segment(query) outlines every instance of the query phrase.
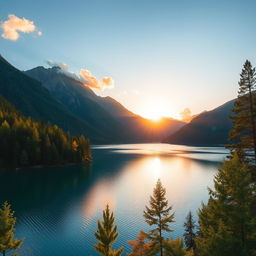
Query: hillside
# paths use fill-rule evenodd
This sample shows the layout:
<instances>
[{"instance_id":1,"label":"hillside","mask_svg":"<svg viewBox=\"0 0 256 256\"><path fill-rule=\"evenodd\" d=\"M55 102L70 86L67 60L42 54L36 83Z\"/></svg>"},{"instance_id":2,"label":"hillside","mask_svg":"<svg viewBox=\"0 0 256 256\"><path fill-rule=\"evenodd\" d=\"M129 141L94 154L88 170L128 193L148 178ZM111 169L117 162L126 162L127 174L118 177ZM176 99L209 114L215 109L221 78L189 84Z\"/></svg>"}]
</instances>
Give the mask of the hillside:
<instances>
[{"instance_id":1,"label":"hillside","mask_svg":"<svg viewBox=\"0 0 256 256\"><path fill-rule=\"evenodd\" d=\"M40 82L28 76L11 65L0 55L0 95L2 96L10 102L26 116L29 116L36 120L43 120L57 125L66 131L68 131L73 134L84 134L89 136L92 141L104 141L103 136L83 120L80 119L73 114L62 104L56 100L46 88L44 88Z\"/></svg>"},{"instance_id":2,"label":"hillside","mask_svg":"<svg viewBox=\"0 0 256 256\"><path fill-rule=\"evenodd\" d=\"M228 102L210 111L204 112L196 117L189 123L180 129L180 130L166 138L163 142L174 144L199 145L222 145L228 143L228 134L232 126L231 120L229 118L230 114L231 115L235 99Z\"/></svg>"},{"instance_id":3,"label":"hillside","mask_svg":"<svg viewBox=\"0 0 256 256\"><path fill-rule=\"evenodd\" d=\"M40 81L44 87L48 89L54 97L60 101L71 112L89 124L96 129L100 130L102 133L112 137L112 142L130 143L131 142L143 142L160 141L168 135L176 131L185 124L183 122L173 119L164 119L158 123L148 120L137 115L128 110L124 106L114 99L110 97L101 97L97 95L88 87L73 77L69 76L57 67L49 68L38 67L24 72L28 75Z\"/></svg>"},{"instance_id":4,"label":"hillside","mask_svg":"<svg viewBox=\"0 0 256 256\"><path fill-rule=\"evenodd\" d=\"M2 97L0 97L0 153L0 168L4 167L20 167L42 165L48 165L72 163L79 163L92 160L89 141L83 136L72 136L62 130L56 125L52 126L41 122L36 122L29 118L24 116L18 111L7 101Z\"/></svg>"}]
</instances>

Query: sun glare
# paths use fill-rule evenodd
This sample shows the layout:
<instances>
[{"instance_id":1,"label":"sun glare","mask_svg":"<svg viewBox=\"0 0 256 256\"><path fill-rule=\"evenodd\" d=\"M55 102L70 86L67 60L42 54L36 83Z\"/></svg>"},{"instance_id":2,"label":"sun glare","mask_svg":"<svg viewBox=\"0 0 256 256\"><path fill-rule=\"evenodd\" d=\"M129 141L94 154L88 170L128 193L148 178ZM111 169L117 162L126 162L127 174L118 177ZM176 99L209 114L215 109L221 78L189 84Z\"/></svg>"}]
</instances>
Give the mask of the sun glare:
<instances>
[{"instance_id":1,"label":"sun glare","mask_svg":"<svg viewBox=\"0 0 256 256\"><path fill-rule=\"evenodd\" d=\"M151 101L150 104L146 104L142 107L144 107L144 110L142 112L142 116L153 121L157 122L161 120L164 116L170 116L167 113L167 108L161 103L157 103L153 104Z\"/></svg>"},{"instance_id":2,"label":"sun glare","mask_svg":"<svg viewBox=\"0 0 256 256\"><path fill-rule=\"evenodd\" d=\"M175 113L170 105L170 103L164 100L162 101L156 101L156 99L152 100L146 99L148 100L143 101L140 107L140 109L138 109L137 113L148 119L149 119L155 122L159 122L164 117L170 117L177 118Z\"/></svg>"}]
</instances>

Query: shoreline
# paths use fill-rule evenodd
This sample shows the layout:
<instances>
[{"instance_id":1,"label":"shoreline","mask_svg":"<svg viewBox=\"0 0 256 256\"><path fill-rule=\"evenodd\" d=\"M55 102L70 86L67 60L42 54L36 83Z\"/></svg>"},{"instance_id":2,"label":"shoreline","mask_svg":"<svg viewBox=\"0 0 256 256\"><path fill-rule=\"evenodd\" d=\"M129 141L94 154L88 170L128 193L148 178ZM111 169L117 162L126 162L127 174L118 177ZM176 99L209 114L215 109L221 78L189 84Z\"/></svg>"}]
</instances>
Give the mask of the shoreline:
<instances>
[{"instance_id":1,"label":"shoreline","mask_svg":"<svg viewBox=\"0 0 256 256\"><path fill-rule=\"evenodd\" d=\"M0 168L0 171L17 171L25 169L40 169L50 167L59 167L72 166L78 164L88 164L92 163L92 160L87 160L83 162L75 162L59 164L47 165L38 165L28 166L18 167L14 167Z\"/></svg>"}]
</instances>

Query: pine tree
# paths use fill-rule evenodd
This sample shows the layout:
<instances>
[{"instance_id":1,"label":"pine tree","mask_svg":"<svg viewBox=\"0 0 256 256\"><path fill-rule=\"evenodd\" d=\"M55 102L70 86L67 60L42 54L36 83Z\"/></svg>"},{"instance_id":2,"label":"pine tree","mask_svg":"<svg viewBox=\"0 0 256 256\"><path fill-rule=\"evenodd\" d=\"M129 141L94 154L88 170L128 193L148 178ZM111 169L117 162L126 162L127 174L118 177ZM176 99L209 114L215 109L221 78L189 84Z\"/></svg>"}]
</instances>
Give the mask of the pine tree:
<instances>
[{"instance_id":1,"label":"pine tree","mask_svg":"<svg viewBox=\"0 0 256 256\"><path fill-rule=\"evenodd\" d=\"M202 205L202 207L199 211L199 236L196 240L197 249L200 256L231 256L229 255L244 256L253 255L253 250L255 250L256 238L256 218L252 213L251 204L255 201L256 193L256 188L255 183L252 178L252 175L246 163L240 161L238 156L235 152L231 159L224 162L223 166L218 171L214 179L214 189L209 191L210 197L207 205Z\"/></svg>"},{"instance_id":2,"label":"pine tree","mask_svg":"<svg viewBox=\"0 0 256 256\"><path fill-rule=\"evenodd\" d=\"M110 212L108 204L103 212L103 221L98 221L98 229L96 233L95 232L95 236L98 241L98 243L93 247L103 256L119 256L123 253L123 248L118 248L120 249L114 250L112 249L112 245L115 241L118 235L117 228L117 227L114 223L114 219L113 211L111 214Z\"/></svg>"},{"instance_id":3,"label":"pine tree","mask_svg":"<svg viewBox=\"0 0 256 256\"><path fill-rule=\"evenodd\" d=\"M147 242L146 244L145 239L149 238L148 237L148 236L144 231L140 231L139 235L138 235L136 240L128 241L129 244L132 248L132 252L126 255L129 256L147 256L147 253L152 243L153 242Z\"/></svg>"},{"instance_id":4,"label":"pine tree","mask_svg":"<svg viewBox=\"0 0 256 256\"><path fill-rule=\"evenodd\" d=\"M244 65L240 76L238 97L235 103L233 111L235 115L231 117L233 123L233 127L230 133L230 140L233 144L227 146L234 152L236 151L239 155L240 158L249 162L256 164L256 90L256 72L254 67L253 69L250 62L247 59Z\"/></svg>"},{"instance_id":5,"label":"pine tree","mask_svg":"<svg viewBox=\"0 0 256 256\"><path fill-rule=\"evenodd\" d=\"M14 217L14 213L15 212L11 211L11 205L6 202L5 202L0 210L0 252L1 252L3 256L5 256L8 251L18 249L21 245L23 242L23 240L19 240L14 238L14 234L15 228L16 218Z\"/></svg>"},{"instance_id":6,"label":"pine tree","mask_svg":"<svg viewBox=\"0 0 256 256\"><path fill-rule=\"evenodd\" d=\"M150 250L153 255L159 252L161 256L163 256L164 242L163 232L170 232L174 231L170 229L169 226L170 223L174 222L174 213L170 214L172 207L169 207L167 199L165 198L166 190L162 185L159 178L153 192L153 196L150 196L150 207L146 206L146 210L144 212L144 216L147 223L151 226L157 226L153 229L152 229L148 235L149 239L153 242Z\"/></svg>"},{"instance_id":7,"label":"pine tree","mask_svg":"<svg viewBox=\"0 0 256 256\"><path fill-rule=\"evenodd\" d=\"M196 235L194 229L195 231L195 223L193 219L193 215L192 214L190 210L187 216L184 224L184 228L185 230L183 237L184 235L184 240L187 250L193 250L194 254L195 254L196 245L195 244L195 239Z\"/></svg>"}]
</instances>

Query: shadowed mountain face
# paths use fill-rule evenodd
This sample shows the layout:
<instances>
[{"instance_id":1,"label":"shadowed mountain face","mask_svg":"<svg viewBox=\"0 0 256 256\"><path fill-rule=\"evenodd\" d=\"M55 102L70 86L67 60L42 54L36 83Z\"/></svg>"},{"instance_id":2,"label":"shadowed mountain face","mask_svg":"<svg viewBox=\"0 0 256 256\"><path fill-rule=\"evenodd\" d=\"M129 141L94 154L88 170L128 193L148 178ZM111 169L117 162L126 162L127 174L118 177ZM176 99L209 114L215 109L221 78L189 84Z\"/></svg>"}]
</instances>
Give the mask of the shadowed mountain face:
<instances>
[{"instance_id":1,"label":"shadowed mountain face","mask_svg":"<svg viewBox=\"0 0 256 256\"><path fill-rule=\"evenodd\" d=\"M0 94L10 102L26 116L29 116L36 120L43 120L57 125L65 130L73 134L84 134L89 136L94 141L99 141L97 142L105 141L102 135L83 120L82 120L75 116L62 104L54 98L46 88L44 88L40 82L28 76L11 65L4 58L0 56Z\"/></svg>"},{"instance_id":2,"label":"shadowed mountain face","mask_svg":"<svg viewBox=\"0 0 256 256\"><path fill-rule=\"evenodd\" d=\"M96 129L100 131L107 137L112 137L111 142L120 142L124 143L135 142L151 142L160 141L170 134L176 131L184 125L183 122L169 118L165 118L158 122L154 122L143 118L131 112L118 102L110 97L102 97L98 96L88 87L76 79L65 74L57 67L50 68L36 67L36 68L26 71L26 74L40 81L44 87L46 87L56 99L64 105L65 105L68 110L89 124Z\"/></svg>"},{"instance_id":3,"label":"shadowed mountain face","mask_svg":"<svg viewBox=\"0 0 256 256\"><path fill-rule=\"evenodd\" d=\"M183 127L178 131L167 138L163 141L172 144L199 145L222 145L228 143L228 134L232 127L231 121L229 117L231 115L235 100L232 100L211 111L204 112L196 117L189 123Z\"/></svg>"}]
</instances>

